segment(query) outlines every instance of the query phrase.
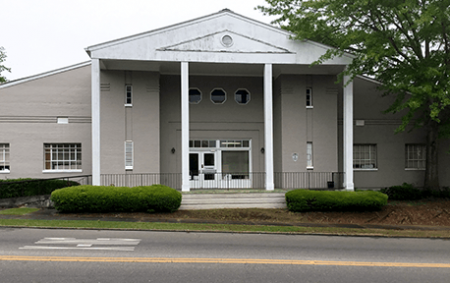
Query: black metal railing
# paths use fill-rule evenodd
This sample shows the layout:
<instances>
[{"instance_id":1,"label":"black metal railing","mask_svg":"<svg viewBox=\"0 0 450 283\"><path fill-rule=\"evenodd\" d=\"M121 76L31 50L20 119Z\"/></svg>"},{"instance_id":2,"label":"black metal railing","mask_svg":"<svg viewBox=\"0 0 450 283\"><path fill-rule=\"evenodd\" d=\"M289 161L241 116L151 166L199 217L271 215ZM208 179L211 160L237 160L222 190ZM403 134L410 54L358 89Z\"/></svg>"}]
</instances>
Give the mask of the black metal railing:
<instances>
[{"instance_id":1,"label":"black metal railing","mask_svg":"<svg viewBox=\"0 0 450 283\"><path fill-rule=\"evenodd\" d=\"M7 198L49 194L54 190L59 188L64 187L75 185L87 185L92 184L92 175L81 175L79 176L70 176L53 178L37 179L13 180L0 180L0 198ZM61 182L54 182L59 181Z\"/></svg>"},{"instance_id":2,"label":"black metal railing","mask_svg":"<svg viewBox=\"0 0 450 283\"><path fill-rule=\"evenodd\" d=\"M108 186L124 186L128 187L143 186L148 186L156 184L160 184L168 186L175 189L181 189L181 183L182 173L143 173L141 174L101 174L101 185Z\"/></svg>"},{"instance_id":3,"label":"black metal railing","mask_svg":"<svg viewBox=\"0 0 450 283\"><path fill-rule=\"evenodd\" d=\"M308 189L340 189L343 187L343 183L344 173L342 172L275 172L274 175L274 183L276 188L289 189L295 189L299 188Z\"/></svg>"},{"instance_id":4,"label":"black metal railing","mask_svg":"<svg viewBox=\"0 0 450 283\"><path fill-rule=\"evenodd\" d=\"M257 172L245 173L232 173L200 171L191 171L189 175L191 189L215 189L219 190L238 189L261 189L265 188L265 179L266 173ZM344 173L340 172L275 172L274 179L275 188L282 189L295 189L299 188L308 189L342 189ZM141 174L101 174L101 184L106 185L134 187L135 186L146 186L156 184L162 184L180 190L182 183L182 173L145 173Z\"/></svg>"}]
</instances>

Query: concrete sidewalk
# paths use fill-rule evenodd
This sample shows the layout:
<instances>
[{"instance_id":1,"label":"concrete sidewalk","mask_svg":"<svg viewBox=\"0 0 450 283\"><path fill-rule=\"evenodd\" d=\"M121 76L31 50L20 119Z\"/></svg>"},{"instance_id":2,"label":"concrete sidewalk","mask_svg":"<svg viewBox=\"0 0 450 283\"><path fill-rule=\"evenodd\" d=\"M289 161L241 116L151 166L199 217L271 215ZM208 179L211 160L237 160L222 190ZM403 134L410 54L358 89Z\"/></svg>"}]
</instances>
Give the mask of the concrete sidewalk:
<instances>
[{"instance_id":1,"label":"concrete sidewalk","mask_svg":"<svg viewBox=\"0 0 450 283\"><path fill-rule=\"evenodd\" d=\"M231 221L209 220L203 220L159 218L152 218L150 217L144 220L139 218L104 217L94 216L79 216L76 214L60 214L54 209L41 209L40 211L25 215L0 215L0 219L19 219L42 220L79 220L102 221L135 222L148 222L171 223L185 223L208 224L223 224L246 225L284 226L309 227L330 227L343 228L366 229L400 230L433 231L450 231L450 227L436 226L412 225L388 225L366 224L334 224L312 223L302 223L298 222L282 223L258 221Z\"/></svg>"}]
</instances>

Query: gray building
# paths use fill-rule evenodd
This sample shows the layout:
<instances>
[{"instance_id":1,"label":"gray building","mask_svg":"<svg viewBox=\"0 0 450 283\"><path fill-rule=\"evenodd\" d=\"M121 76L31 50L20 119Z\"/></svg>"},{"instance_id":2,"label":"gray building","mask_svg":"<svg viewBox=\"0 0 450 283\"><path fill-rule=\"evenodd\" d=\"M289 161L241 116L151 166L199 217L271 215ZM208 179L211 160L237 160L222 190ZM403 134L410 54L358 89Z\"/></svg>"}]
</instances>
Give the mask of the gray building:
<instances>
[{"instance_id":1,"label":"gray building","mask_svg":"<svg viewBox=\"0 0 450 283\"><path fill-rule=\"evenodd\" d=\"M348 54L313 67L309 66L330 48L315 42L292 40L288 32L234 13L226 9L217 13L171 26L88 47L89 62L13 81L0 86L0 178L36 177L40 178L82 175L92 175L93 184L136 185L163 183L186 191L192 188L278 188L342 186L349 190L360 188L379 188L407 182L422 186L425 163L425 133L419 130L409 133L393 134L401 122L401 115L386 115L382 113L392 101L377 90L378 82L360 76L346 84L336 83L338 76L352 60L352 56ZM450 177L444 173L450 161L446 152L450 144L444 140L439 162L442 185L450 186Z\"/></svg>"}]
</instances>

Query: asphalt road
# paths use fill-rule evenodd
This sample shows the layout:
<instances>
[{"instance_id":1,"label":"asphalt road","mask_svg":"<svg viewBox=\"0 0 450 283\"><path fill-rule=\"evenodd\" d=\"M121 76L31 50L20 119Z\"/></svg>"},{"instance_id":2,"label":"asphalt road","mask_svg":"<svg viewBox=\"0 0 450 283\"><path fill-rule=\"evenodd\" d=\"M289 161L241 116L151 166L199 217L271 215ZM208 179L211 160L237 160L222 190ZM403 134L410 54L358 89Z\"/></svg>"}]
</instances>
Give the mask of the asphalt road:
<instances>
[{"instance_id":1,"label":"asphalt road","mask_svg":"<svg viewBox=\"0 0 450 283\"><path fill-rule=\"evenodd\" d=\"M311 236L289 235L203 233L193 233L75 230L39 229L20 229L0 228L0 282L163 282L450 282L450 240L384 238Z\"/></svg>"}]
</instances>

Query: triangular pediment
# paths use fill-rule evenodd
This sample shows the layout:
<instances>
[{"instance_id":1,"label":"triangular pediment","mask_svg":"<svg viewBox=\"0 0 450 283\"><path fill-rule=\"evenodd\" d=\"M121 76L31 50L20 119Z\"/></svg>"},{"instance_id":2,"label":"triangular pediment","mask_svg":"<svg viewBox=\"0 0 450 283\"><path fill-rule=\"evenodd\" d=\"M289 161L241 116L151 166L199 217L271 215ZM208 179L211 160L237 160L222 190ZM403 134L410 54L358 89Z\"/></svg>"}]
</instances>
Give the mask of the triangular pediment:
<instances>
[{"instance_id":1,"label":"triangular pediment","mask_svg":"<svg viewBox=\"0 0 450 283\"><path fill-rule=\"evenodd\" d=\"M157 50L164 51L176 51L199 52L220 52L243 53L293 53L286 49L267 42L228 30L224 30L172 45L160 48Z\"/></svg>"}]
</instances>

